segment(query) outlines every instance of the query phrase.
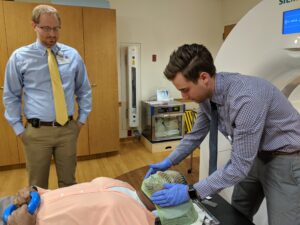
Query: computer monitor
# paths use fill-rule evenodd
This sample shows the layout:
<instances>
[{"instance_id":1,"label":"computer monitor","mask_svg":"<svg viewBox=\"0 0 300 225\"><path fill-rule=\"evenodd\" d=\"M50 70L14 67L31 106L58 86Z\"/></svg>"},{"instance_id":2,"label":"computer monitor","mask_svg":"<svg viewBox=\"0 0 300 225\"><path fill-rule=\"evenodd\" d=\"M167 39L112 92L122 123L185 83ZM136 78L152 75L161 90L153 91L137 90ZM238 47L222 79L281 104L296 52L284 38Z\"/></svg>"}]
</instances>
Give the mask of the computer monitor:
<instances>
[{"instance_id":1,"label":"computer monitor","mask_svg":"<svg viewBox=\"0 0 300 225\"><path fill-rule=\"evenodd\" d=\"M164 89L158 89L157 92L157 101L169 101L170 99L169 93L168 90Z\"/></svg>"},{"instance_id":2,"label":"computer monitor","mask_svg":"<svg viewBox=\"0 0 300 225\"><path fill-rule=\"evenodd\" d=\"M300 7L299 9L295 9L287 11L284 11L283 14L282 30L282 34L285 35L291 34L300 33Z\"/></svg>"}]
</instances>

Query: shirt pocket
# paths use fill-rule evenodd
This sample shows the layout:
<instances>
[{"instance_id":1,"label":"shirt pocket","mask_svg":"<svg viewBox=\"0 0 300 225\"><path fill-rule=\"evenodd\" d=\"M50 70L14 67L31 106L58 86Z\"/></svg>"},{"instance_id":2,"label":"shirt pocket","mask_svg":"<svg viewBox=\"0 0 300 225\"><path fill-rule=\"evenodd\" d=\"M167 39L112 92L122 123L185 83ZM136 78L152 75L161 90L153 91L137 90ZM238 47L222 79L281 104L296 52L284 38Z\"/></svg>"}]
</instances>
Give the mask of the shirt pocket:
<instances>
[{"instance_id":1,"label":"shirt pocket","mask_svg":"<svg viewBox=\"0 0 300 225\"><path fill-rule=\"evenodd\" d=\"M74 68L69 64L62 64L64 65L60 65L59 68L61 79L63 84L68 84L73 81L74 81L76 72L76 69Z\"/></svg>"}]
</instances>

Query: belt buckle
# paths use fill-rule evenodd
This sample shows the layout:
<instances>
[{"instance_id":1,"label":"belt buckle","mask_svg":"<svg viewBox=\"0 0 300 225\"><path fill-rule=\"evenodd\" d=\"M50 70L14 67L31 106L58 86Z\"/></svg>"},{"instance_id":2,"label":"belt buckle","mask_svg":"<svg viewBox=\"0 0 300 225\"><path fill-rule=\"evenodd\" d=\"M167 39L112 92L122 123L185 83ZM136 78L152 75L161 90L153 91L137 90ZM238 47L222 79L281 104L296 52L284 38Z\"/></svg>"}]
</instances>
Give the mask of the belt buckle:
<instances>
[{"instance_id":1,"label":"belt buckle","mask_svg":"<svg viewBox=\"0 0 300 225\"><path fill-rule=\"evenodd\" d=\"M40 119L35 118L31 120L31 123L32 127L37 128L41 127L40 126Z\"/></svg>"}]
</instances>

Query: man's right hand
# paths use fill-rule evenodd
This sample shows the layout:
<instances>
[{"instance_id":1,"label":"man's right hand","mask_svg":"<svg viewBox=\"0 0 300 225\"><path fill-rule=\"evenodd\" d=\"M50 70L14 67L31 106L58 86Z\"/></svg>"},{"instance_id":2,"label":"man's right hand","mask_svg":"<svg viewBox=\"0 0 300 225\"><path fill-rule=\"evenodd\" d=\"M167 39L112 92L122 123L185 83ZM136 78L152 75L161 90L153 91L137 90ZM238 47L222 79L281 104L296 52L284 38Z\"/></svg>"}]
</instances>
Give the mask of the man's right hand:
<instances>
[{"instance_id":1,"label":"man's right hand","mask_svg":"<svg viewBox=\"0 0 300 225\"><path fill-rule=\"evenodd\" d=\"M24 133L20 133L18 136L22 141L23 134Z\"/></svg>"},{"instance_id":2,"label":"man's right hand","mask_svg":"<svg viewBox=\"0 0 300 225\"><path fill-rule=\"evenodd\" d=\"M164 160L158 163L154 164L150 164L149 166L150 168L146 174L144 178L145 179L149 177L150 175L154 174L158 171L164 171L168 169L172 166L172 163L170 159L169 158L165 158Z\"/></svg>"},{"instance_id":3,"label":"man's right hand","mask_svg":"<svg viewBox=\"0 0 300 225\"><path fill-rule=\"evenodd\" d=\"M28 213L27 204L25 204L18 208L14 211L12 213L8 218L7 224L10 225L35 225L36 223L36 214L30 215L32 214Z\"/></svg>"}]
</instances>

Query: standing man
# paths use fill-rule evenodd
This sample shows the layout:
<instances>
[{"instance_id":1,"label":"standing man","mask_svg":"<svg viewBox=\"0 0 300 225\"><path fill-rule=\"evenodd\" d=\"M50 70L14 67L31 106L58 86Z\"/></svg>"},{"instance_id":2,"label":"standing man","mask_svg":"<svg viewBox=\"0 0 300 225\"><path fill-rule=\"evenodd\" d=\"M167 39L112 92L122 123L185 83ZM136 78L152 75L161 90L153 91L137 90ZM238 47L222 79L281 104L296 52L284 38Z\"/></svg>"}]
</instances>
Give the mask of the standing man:
<instances>
[{"instance_id":1,"label":"standing man","mask_svg":"<svg viewBox=\"0 0 300 225\"><path fill-rule=\"evenodd\" d=\"M202 45L194 44L181 46L170 56L170 60L164 72L165 75L181 93L183 98L193 100L199 103L200 107L192 132L186 135L174 151L165 159L161 162L151 165L146 177L159 170L164 170L179 163L201 144L208 132L211 121L213 108L209 102L215 103L218 117L218 130L230 140L232 145L231 159L224 165L206 178L190 186L180 184L166 185L164 190L158 191L152 195L152 200L155 204L165 207L180 204L186 201L196 193L201 199L218 192L227 187L235 185L231 204L251 220L259 208L262 201L266 196L269 225L300 225L300 117L297 111L280 91L270 83L260 78L242 75L235 73L217 73L210 52Z\"/></svg>"},{"instance_id":2,"label":"standing man","mask_svg":"<svg viewBox=\"0 0 300 225\"><path fill-rule=\"evenodd\" d=\"M78 52L74 49L61 43L57 43L61 26L61 21L58 11L53 7L46 5L39 5L33 9L32 16L32 26L37 36L36 42L18 49L12 54L7 64L5 78L3 99L6 110L5 116L17 135L21 138L25 148L26 164L29 175L29 185L36 185L44 188L48 188L48 183L50 164L52 155L55 161L58 180L58 186L61 187L72 185L76 183L75 175L76 165L76 148L77 140L81 126L85 123L91 110L91 89L84 63ZM75 95L79 108L79 113L76 122L73 118ZM24 105L24 113L27 121L24 129L21 116L22 102L22 96Z\"/></svg>"}]
</instances>

